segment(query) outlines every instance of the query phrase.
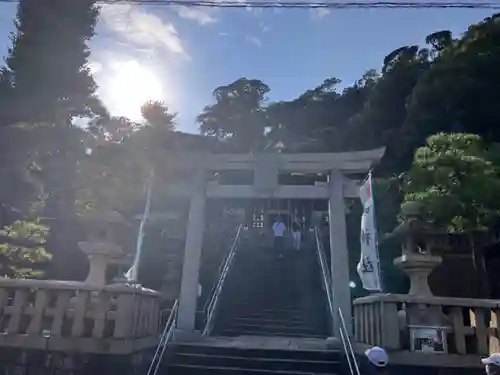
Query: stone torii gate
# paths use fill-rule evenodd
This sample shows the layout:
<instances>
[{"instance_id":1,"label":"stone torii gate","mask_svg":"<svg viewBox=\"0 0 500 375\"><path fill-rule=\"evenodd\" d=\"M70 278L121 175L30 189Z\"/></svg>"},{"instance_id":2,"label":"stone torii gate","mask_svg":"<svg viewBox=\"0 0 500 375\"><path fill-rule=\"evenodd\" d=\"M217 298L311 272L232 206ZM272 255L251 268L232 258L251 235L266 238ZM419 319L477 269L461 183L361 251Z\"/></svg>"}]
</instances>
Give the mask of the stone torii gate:
<instances>
[{"instance_id":1,"label":"stone torii gate","mask_svg":"<svg viewBox=\"0 0 500 375\"><path fill-rule=\"evenodd\" d=\"M197 305L199 274L201 260L203 236L205 227L205 204L207 198L250 198L303 199L328 199L329 227L331 258L332 289L336 309L340 308L351 331L351 311L350 284L344 198L358 198L358 181L349 179L347 175L367 173L373 165L382 158L385 148L371 150L341 153L300 153L294 154L272 153L248 154L188 154L172 156L171 164L174 169L189 170L194 180L189 187L172 185L167 188L173 194L187 195L190 199L190 205L181 282L177 327L180 331L191 332L195 330L195 317ZM253 170L254 176L253 185L221 185L212 182L208 183L206 177L208 172L217 172L230 170ZM277 176L281 173L315 173L328 175L328 183L320 185L279 185ZM334 321L335 332L338 332L340 322L337 317Z\"/></svg>"}]
</instances>

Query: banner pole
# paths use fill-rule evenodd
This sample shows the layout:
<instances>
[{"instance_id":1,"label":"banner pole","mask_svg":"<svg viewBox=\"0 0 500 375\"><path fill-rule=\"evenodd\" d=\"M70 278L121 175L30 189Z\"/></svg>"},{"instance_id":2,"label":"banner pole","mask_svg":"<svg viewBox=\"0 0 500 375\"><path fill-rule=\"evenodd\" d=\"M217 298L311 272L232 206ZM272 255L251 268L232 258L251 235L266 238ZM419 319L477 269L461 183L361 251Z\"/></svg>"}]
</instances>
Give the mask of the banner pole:
<instances>
[{"instance_id":1,"label":"banner pole","mask_svg":"<svg viewBox=\"0 0 500 375\"><path fill-rule=\"evenodd\" d=\"M140 222L139 229L137 237L136 246L136 252L134 258L133 263L129 270L125 274L128 283L132 284L136 284L138 281L139 267L141 259L143 239L144 235L144 229L149 217L150 211L151 200L152 192L152 187L154 175L154 170L152 169L148 178L146 186L146 199L144 211L143 215Z\"/></svg>"},{"instance_id":2,"label":"banner pole","mask_svg":"<svg viewBox=\"0 0 500 375\"><path fill-rule=\"evenodd\" d=\"M373 206L372 211L373 209L374 222L375 234L374 232L376 247L377 261L379 282L380 286L380 292L383 293L384 289L384 282L382 277L382 273L381 260L379 250L378 232L376 216L375 199L375 195L373 189L372 169L370 169L368 173L368 177L370 180L371 190L370 188L371 197L373 204Z\"/></svg>"}]
</instances>

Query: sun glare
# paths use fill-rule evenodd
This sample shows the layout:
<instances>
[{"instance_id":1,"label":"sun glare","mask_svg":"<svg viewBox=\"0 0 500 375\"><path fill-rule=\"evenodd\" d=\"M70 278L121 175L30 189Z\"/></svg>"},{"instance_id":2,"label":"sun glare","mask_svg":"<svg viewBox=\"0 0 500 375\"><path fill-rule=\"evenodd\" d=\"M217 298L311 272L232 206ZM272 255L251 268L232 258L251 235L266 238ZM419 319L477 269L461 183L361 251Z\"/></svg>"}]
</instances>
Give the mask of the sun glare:
<instances>
[{"instance_id":1,"label":"sun glare","mask_svg":"<svg viewBox=\"0 0 500 375\"><path fill-rule=\"evenodd\" d=\"M105 75L101 88L105 93L105 98L111 114L113 115L129 117L132 120L139 120L141 117L140 107L146 102L152 100L166 101L166 93L162 84L162 78L151 68L140 64L134 60L122 62L115 62L110 65L110 74L107 78Z\"/></svg>"}]
</instances>

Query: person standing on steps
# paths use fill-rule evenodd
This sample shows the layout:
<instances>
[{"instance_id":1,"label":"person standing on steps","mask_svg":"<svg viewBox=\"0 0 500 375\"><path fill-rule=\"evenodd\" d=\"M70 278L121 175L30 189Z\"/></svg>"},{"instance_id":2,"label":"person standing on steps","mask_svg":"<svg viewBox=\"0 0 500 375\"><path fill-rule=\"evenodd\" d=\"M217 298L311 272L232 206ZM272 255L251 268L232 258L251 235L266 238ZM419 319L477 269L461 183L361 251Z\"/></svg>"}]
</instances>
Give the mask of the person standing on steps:
<instances>
[{"instance_id":1,"label":"person standing on steps","mask_svg":"<svg viewBox=\"0 0 500 375\"><path fill-rule=\"evenodd\" d=\"M284 239L284 235L286 230L286 226L282 220L280 216L278 216L276 220L273 224L272 227L274 238L274 249L275 253L277 253L279 257L282 257L283 255Z\"/></svg>"},{"instance_id":2,"label":"person standing on steps","mask_svg":"<svg viewBox=\"0 0 500 375\"><path fill-rule=\"evenodd\" d=\"M300 250L301 244L301 227L298 221L298 219L295 219L292 224L291 226L293 239L293 249L296 250Z\"/></svg>"}]
</instances>

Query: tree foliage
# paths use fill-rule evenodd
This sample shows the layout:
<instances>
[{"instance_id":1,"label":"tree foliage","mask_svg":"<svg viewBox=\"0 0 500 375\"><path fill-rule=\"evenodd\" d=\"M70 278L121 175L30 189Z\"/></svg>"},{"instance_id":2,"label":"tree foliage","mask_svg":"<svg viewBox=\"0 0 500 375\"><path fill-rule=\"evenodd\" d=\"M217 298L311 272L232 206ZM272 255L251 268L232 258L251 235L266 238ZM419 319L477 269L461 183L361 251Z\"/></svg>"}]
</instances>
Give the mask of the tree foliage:
<instances>
[{"instance_id":1,"label":"tree foliage","mask_svg":"<svg viewBox=\"0 0 500 375\"><path fill-rule=\"evenodd\" d=\"M499 170L490 159L488 151L480 136L472 134L456 133L441 133L429 137L426 145L416 151L414 161L410 170L408 180L405 186L405 200L413 200L421 202L434 223L451 231L460 231L490 228L500 216L500 185Z\"/></svg>"},{"instance_id":2,"label":"tree foliage","mask_svg":"<svg viewBox=\"0 0 500 375\"><path fill-rule=\"evenodd\" d=\"M264 132L267 124L265 110L263 106L266 100L266 95L270 90L268 86L261 81L254 79L241 78L228 85L216 88L213 92L213 96L215 100L214 104L206 106L197 119L200 125L200 130L202 134L214 136L220 139L229 140L234 145L236 149L246 152L261 149L264 144Z\"/></svg>"},{"instance_id":3,"label":"tree foliage","mask_svg":"<svg viewBox=\"0 0 500 375\"><path fill-rule=\"evenodd\" d=\"M39 277L43 275L43 271L40 267L42 264L50 260L51 256L44 248L46 239L48 232L48 228L36 222L16 221L0 230L0 275L4 277L15 278Z\"/></svg>"},{"instance_id":4,"label":"tree foliage","mask_svg":"<svg viewBox=\"0 0 500 375\"><path fill-rule=\"evenodd\" d=\"M146 125L150 126L159 130L162 129L169 131L175 130L175 119L176 115L169 112L168 107L161 101L150 101L146 103L141 107L142 118L144 118Z\"/></svg>"},{"instance_id":5,"label":"tree foliage","mask_svg":"<svg viewBox=\"0 0 500 375\"><path fill-rule=\"evenodd\" d=\"M446 42L439 45L440 53L433 63L431 68L421 77L408 100L407 114L404 125L407 138L411 141L410 146L420 146L425 138L438 132L463 132L479 134L487 141L499 142L500 138L500 132L497 125L500 120L498 111L492 110L500 105L500 97L495 93L500 81L500 70L498 69L500 61L500 14L496 14L469 28L462 38L451 41L449 37L445 37Z\"/></svg>"},{"instance_id":6,"label":"tree foliage","mask_svg":"<svg viewBox=\"0 0 500 375\"><path fill-rule=\"evenodd\" d=\"M15 121L31 121L52 122L75 116L105 115L105 110L95 95L96 85L87 66L89 53L87 42L94 34L94 27L99 13L95 0L83 0L76 3L63 0L21 0L18 6L16 25L17 30L12 37L12 46L6 59L8 76L12 92L12 102L23 102L22 106L13 106L9 108L10 112L15 111L12 116Z\"/></svg>"},{"instance_id":7,"label":"tree foliage","mask_svg":"<svg viewBox=\"0 0 500 375\"><path fill-rule=\"evenodd\" d=\"M45 242L38 247L30 248L30 257L36 261L41 259L31 255L38 251L42 255L42 248L48 248L64 265L75 249L77 238L73 227L75 180L75 174L81 159L85 154L85 144L91 138L83 130L72 126L72 120L75 116L106 117L106 111L94 93L97 87L87 66L88 53L87 41L93 36L98 10L93 0L84 0L76 4L62 0L21 0L18 5L16 23L16 32L12 34L12 44L0 77L0 138L3 142L0 150L1 174L9 179L9 184L1 190L0 201L2 210L0 226L11 237L16 233L23 235L21 228L38 228L39 217L50 218L50 228ZM16 252L4 247L3 252L14 258L17 253L24 254L21 248ZM59 256L66 253L70 256L66 259ZM71 267L66 267L70 272L66 274L71 276Z\"/></svg>"}]
</instances>

